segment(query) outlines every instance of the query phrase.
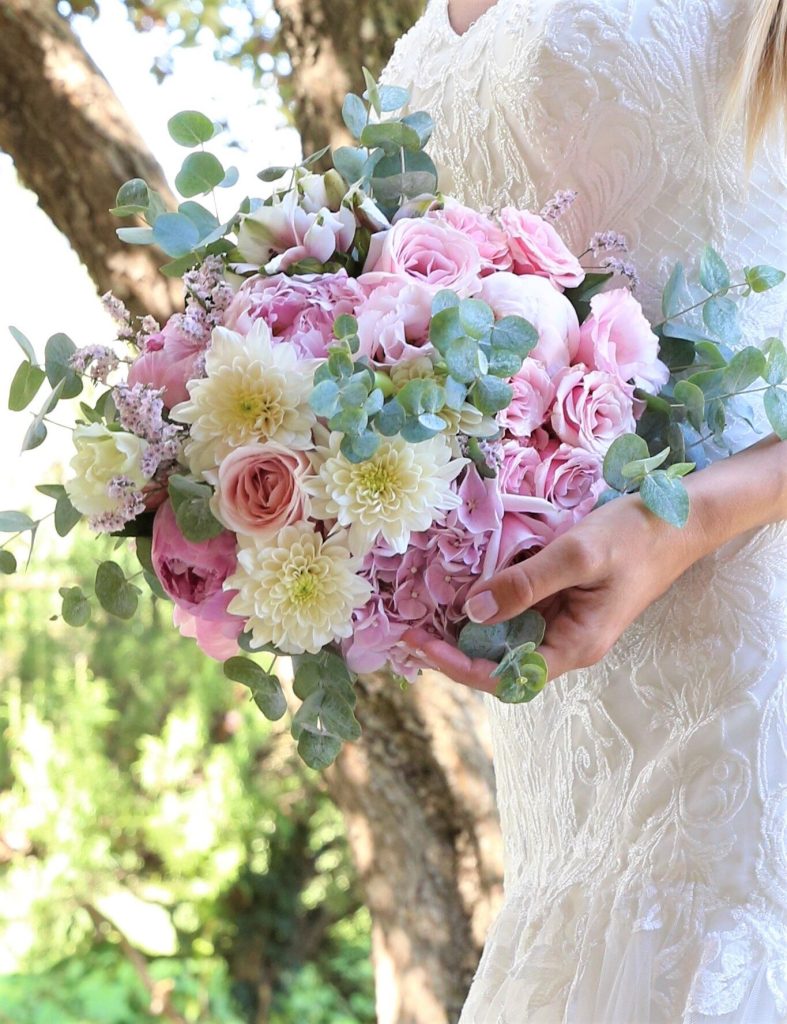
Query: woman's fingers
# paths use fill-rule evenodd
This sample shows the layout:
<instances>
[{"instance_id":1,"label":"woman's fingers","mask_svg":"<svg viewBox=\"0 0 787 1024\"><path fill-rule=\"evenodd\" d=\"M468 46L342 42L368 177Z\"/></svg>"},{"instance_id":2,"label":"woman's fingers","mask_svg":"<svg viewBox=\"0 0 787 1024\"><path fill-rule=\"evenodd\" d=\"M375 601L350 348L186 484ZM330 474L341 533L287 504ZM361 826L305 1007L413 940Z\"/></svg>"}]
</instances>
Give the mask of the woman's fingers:
<instances>
[{"instance_id":1,"label":"woman's fingers","mask_svg":"<svg viewBox=\"0 0 787 1024\"><path fill-rule=\"evenodd\" d=\"M598 561L591 548L568 532L522 563L495 574L493 578L474 584L465 604L465 613L473 622L492 624L510 619L561 590L588 584L596 578L598 571Z\"/></svg>"},{"instance_id":2,"label":"woman's fingers","mask_svg":"<svg viewBox=\"0 0 787 1024\"><path fill-rule=\"evenodd\" d=\"M414 650L423 662L436 670L469 687L487 692L494 692L498 681L490 674L496 666L493 662L480 659L471 659L450 643L440 640L423 630L411 628L401 637L405 643Z\"/></svg>"}]
</instances>

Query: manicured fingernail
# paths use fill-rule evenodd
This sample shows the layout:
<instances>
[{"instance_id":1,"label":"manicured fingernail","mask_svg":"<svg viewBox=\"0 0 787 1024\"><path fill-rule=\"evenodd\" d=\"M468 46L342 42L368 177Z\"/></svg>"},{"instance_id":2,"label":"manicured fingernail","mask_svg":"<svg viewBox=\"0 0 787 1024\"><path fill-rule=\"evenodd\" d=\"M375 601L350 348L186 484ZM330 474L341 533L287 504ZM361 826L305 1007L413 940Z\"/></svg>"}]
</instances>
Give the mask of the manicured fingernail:
<instances>
[{"instance_id":1,"label":"manicured fingernail","mask_svg":"<svg viewBox=\"0 0 787 1024\"><path fill-rule=\"evenodd\" d=\"M498 605L491 591L485 591L471 597L465 604L465 612L472 621L478 623L484 623L496 615L499 611Z\"/></svg>"}]
</instances>

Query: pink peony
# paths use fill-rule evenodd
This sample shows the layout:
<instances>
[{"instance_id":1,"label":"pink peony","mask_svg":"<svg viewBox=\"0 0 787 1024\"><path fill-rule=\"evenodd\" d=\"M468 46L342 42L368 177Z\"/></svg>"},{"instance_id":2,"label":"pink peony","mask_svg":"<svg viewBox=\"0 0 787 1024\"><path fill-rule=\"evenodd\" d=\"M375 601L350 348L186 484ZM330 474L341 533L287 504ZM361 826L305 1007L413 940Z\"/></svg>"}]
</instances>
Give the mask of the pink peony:
<instances>
[{"instance_id":1,"label":"pink peony","mask_svg":"<svg viewBox=\"0 0 787 1024\"><path fill-rule=\"evenodd\" d=\"M474 242L481 257L481 276L497 271L507 271L512 268L513 262L506 235L500 227L489 217L466 206L447 196L443 210L431 210L426 216L446 222Z\"/></svg>"},{"instance_id":2,"label":"pink peony","mask_svg":"<svg viewBox=\"0 0 787 1024\"><path fill-rule=\"evenodd\" d=\"M243 629L244 619L228 614L227 607L235 592L223 590L224 581L236 569L236 542L233 534L224 532L214 539L200 543L191 542L184 537L178 527L171 503L167 500L157 509L153 528L152 561L155 572L163 588L175 603L174 622L185 636L194 636L202 649L210 656L219 658L227 656L216 652L228 650L230 640L237 639Z\"/></svg>"},{"instance_id":3,"label":"pink peony","mask_svg":"<svg viewBox=\"0 0 787 1024\"><path fill-rule=\"evenodd\" d=\"M549 411L555 396L555 387L543 364L539 360L529 356L524 361L522 368L510 381L514 394L510 405L497 416L499 424L510 434L518 438L529 438L537 428L541 427L548 419Z\"/></svg>"},{"instance_id":4,"label":"pink peony","mask_svg":"<svg viewBox=\"0 0 787 1024\"><path fill-rule=\"evenodd\" d=\"M563 513L551 518L551 523L561 531L579 520L592 510L606 485L603 478L603 461L600 455L564 443L559 445L553 442L552 449L543 454L541 463L534 471L534 484L537 495L545 499Z\"/></svg>"},{"instance_id":5,"label":"pink peony","mask_svg":"<svg viewBox=\"0 0 787 1024\"><path fill-rule=\"evenodd\" d=\"M585 274L578 260L568 249L553 226L538 215L511 207L504 207L499 216L501 226L507 235L515 273L522 275L537 275L548 279L558 288L574 288L583 282Z\"/></svg>"},{"instance_id":6,"label":"pink peony","mask_svg":"<svg viewBox=\"0 0 787 1024\"><path fill-rule=\"evenodd\" d=\"M199 375L205 344L191 337L181 329L182 316L176 313L159 332L148 336L144 349L129 368L127 385L141 384L162 389L164 404L168 409L188 399L187 381Z\"/></svg>"},{"instance_id":7,"label":"pink peony","mask_svg":"<svg viewBox=\"0 0 787 1024\"><path fill-rule=\"evenodd\" d=\"M376 271L413 279L435 290L449 288L464 296L474 294L478 289L482 264L477 244L469 237L446 222L429 217L401 219L389 229L372 236L364 272Z\"/></svg>"},{"instance_id":8,"label":"pink peony","mask_svg":"<svg viewBox=\"0 0 787 1024\"><path fill-rule=\"evenodd\" d=\"M310 470L309 460L305 453L291 450L274 441L250 444L235 449L221 462L215 475L216 492L213 500L214 512L225 527L237 533L253 535L270 540L285 526L309 516L309 496L302 490L301 483Z\"/></svg>"},{"instance_id":9,"label":"pink peony","mask_svg":"<svg viewBox=\"0 0 787 1024\"><path fill-rule=\"evenodd\" d=\"M617 376L600 371L590 371L582 363L563 370L556 378L556 397L551 419L553 429L559 440L603 456L614 440L623 434L636 432L636 424L634 414L633 387L621 382Z\"/></svg>"},{"instance_id":10,"label":"pink peony","mask_svg":"<svg viewBox=\"0 0 787 1024\"><path fill-rule=\"evenodd\" d=\"M591 300L591 313L581 327L578 359L589 366L616 375L624 382L634 381L635 385L655 394L669 380L669 372L665 364L658 359L658 339L644 315L640 304L625 287L597 294Z\"/></svg>"},{"instance_id":11,"label":"pink peony","mask_svg":"<svg viewBox=\"0 0 787 1024\"><path fill-rule=\"evenodd\" d=\"M529 357L543 364L549 374L553 374L573 362L579 346L580 330L576 313L570 302L543 278L534 276L518 276L512 273L500 272L484 278L478 297L487 303L499 318L511 315L517 315L529 321L539 334L538 344Z\"/></svg>"},{"instance_id":12,"label":"pink peony","mask_svg":"<svg viewBox=\"0 0 787 1024\"><path fill-rule=\"evenodd\" d=\"M432 350L428 335L433 294L427 286L411 278L385 273L363 274L358 280L367 296L357 310L360 351L381 364L392 365Z\"/></svg>"},{"instance_id":13,"label":"pink peony","mask_svg":"<svg viewBox=\"0 0 787 1024\"><path fill-rule=\"evenodd\" d=\"M353 315L364 298L364 290L342 270L334 274L289 276L281 274L270 277L258 275L248 279L237 292L225 313L224 326L246 336L255 320L264 319L271 330L274 340L292 342L304 358L326 358L328 346L334 341L333 324L337 317L344 314Z\"/></svg>"},{"instance_id":14,"label":"pink peony","mask_svg":"<svg viewBox=\"0 0 787 1024\"><path fill-rule=\"evenodd\" d=\"M302 203L298 191L292 191L269 205L262 205L242 219L238 234L238 248L243 259L254 266L264 265L268 273L275 274L304 259L314 259L321 263L327 262L337 253L345 253L351 248L357 226L353 211L343 206L335 212L325 206L318 208L311 202Z\"/></svg>"}]
</instances>

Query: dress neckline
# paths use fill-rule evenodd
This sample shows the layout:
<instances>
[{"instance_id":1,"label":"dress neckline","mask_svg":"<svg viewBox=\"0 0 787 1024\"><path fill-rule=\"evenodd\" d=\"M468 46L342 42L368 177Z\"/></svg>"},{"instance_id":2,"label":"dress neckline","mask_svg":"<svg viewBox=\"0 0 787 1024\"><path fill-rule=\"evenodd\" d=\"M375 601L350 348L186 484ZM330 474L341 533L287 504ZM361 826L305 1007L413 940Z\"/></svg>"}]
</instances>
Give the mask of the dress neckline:
<instances>
[{"instance_id":1,"label":"dress neckline","mask_svg":"<svg viewBox=\"0 0 787 1024\"><path fill-rule=\"evenodd\" d=\"M450 8L451 0L441 0L441 8L448 31L453 38L457 40L461 40L465 38L484 23L502 4L503 0L496 0L480 14L460 33L454 27L451 20Z\"/></svg>"}]
</instances>

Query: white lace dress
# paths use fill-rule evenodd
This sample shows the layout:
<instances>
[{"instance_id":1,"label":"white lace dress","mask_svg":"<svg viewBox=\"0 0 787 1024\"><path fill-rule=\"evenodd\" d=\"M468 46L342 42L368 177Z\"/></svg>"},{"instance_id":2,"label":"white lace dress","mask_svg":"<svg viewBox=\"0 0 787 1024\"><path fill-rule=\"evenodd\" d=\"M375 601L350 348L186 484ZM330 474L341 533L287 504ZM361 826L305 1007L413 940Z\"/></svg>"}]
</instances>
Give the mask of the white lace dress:
<instances>
[{"instance_id":1,"label":"white lace dress","mask_svg":"<svg viewBox=\"0 0 787 1024\"><path fill-rule=\"evenodd\" d=\"M783 523L742 536L692 568L626 632L600 665L560 677L530 705L506 707L489 698L501 819L506 845L506 894L461 1018L461 1024L770 1024L787 1020L787 529ZM658 293L670 264L712 242L735 268L762 261L787 268L787 172L776 142L761 153L746 191L742 169L740 132L721 135L718 116L751 8L742 0L500 0L461 37L451 29L445 0L431 0L424 16L398 44L384 80L413 87L413 108L430 110L438 126L430 149L443 175L443 187L473 205L513 203L538 210L557 189L577 188L581 196L560 227L577 253L597 229L625 232L642 277L645 311L658 317ZM747 344L784 332L787 294L777 289L749 308L745 334ZM738 448L768 430L760 419L733 438Z\"/></svg>"}]
</instances>

